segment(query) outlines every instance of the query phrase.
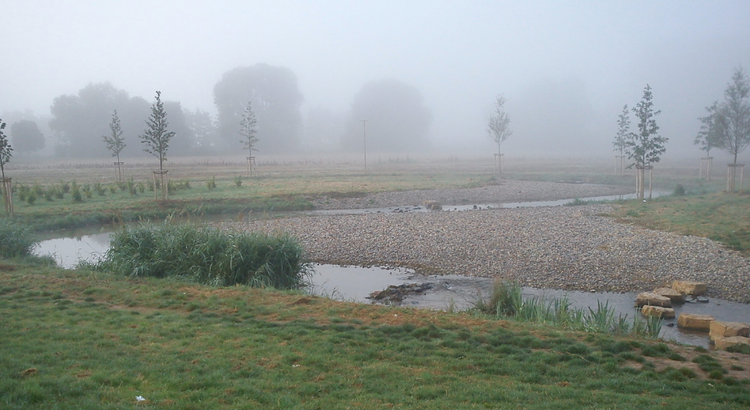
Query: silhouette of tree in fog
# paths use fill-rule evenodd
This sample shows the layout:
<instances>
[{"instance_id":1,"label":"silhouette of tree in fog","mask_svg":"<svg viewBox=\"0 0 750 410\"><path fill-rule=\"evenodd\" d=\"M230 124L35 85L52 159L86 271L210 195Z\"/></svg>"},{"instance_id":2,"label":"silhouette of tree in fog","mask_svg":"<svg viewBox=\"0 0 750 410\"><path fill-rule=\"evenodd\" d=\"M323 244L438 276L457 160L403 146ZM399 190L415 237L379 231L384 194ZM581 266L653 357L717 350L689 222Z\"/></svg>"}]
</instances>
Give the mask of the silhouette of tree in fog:
<instances>
[{"instance_id":1,"label":"silhouette of tree in fog","mask_svg":"<svg viewBox=\"0 0 750 410\"><path fill-rule=\"evenodd\" d=\"M363 133L361 120L367 120L367 152L409 152L424 151L428 144L428 135L432 117L430 109L425 106L422 94L414 87L394 79L385 79L371 82L364 85L355 96L353 101L345 135L342 139L343 148L353 151L361 149L363 145Z\"/></svg>"},{"instance_id":2,"label":"silhouette of tree in fog","mask_svg":"<svg viewBox=\"0 0 750 410\"><path fill-rule=\"evenodd\" d=\"M509 115L505 112L504 105L506 101L501 95L496 98L495 109L495 113L490 116L488 123L488 135L494 140L497 145L498 150L497 154L499 163L501 164L502 158L500 149L501 145L512 133L509 126L510 122ZM498 171L502 170L502 166L498 166Z\"/></svg>"},{"instance_id":3,"label":"silhouette of tree in fog","mask_svg":"<svg viewBox=\"0 0 750 410\"><path fill-rule=\"evenodd\" d=\"M700 149L706 152L706 156L710 158L710 153L711 149L716 148L720 137L719 133L721 132L720 127L721 125L718 119L719 106L718 102L714 102L711 106L705 107L709 115L699 118L701 125L700 130L694 141L694 145L700 145Z\"/></svg>"},{"instance_id":4,"label":"silhouette of tree in fog","mask_svg":"<svg viewBox=\"0 0 750 410\"><path fill-rule=\"evenodd\" d=\"M23 120L13 123L11 126L11 134L16 150L20 153L29 153L43 149L45 146L45 139L36 122L28 120Z\"/></svg>"},{"instance_id":5,"label":"silhouette of tree in fog","mask_svg":"<svg viewBox=\"0 0 750 410\"><path fill-rule=\"evenodd\" d=\"M55 98L51 107L52 118L49 123L50 128L58 135L61 141L56 149L57 154L73 157L102 157L108 154L106 147L100 143L102 135L110 133L109 125L112 111L117 110L123 129L123 140L127 141L138 136L136 130L141 129L143 118L148 116L149 110L149 103L141 97L130 97L126 91L116 89L110 82L89 84L79 91L77 95L63 95Z\"/></svg>"},{"instance_id":6,"label":"silhouette of tree in fog","mask_svg":"<svg viewBox=\"0 0 750 410\"><path fill-rule=\"evenodd\" d=\"M731 81L725 90L725 100L718 108L716 112L716 128L712 140L716 146L733 156L733 164L737 165L737 157L750 143L750 82L742 67L736 68Z\"/></svg>"},{"instance_id":7,"label":"silhouette of tree in fog","mask_svg":"<svg viewBox=\"0 0 750 410\"><path fill-rule=\"evenodd\" d=\"M198 149L196 142L195 135L187 124L187 120L180 102L174 101L163 101L164 109L169 119L170 128L179 138L171 142L170 151L170 156L191 156L204 153Z\"/></svg>"},{"instance_id":8,"label":"silhouette of tree in fog","mask_svg":"<svg viewBox=\"0 0 750 410\"><path fill-rule=\"evenodd\" d=\"M192 111L188 109L183 109L183 113L185 118L185 123L192 133L194 137L195 150L201 154L207 154L213 151L214 141L216 131L216 127L209 113L203 110L199 109Z\"/></svg>"},{"instance_id":9,"label":"silhouette of tree in fog","mask_svg":"<svg viewBox=\"0 0 750 410\"><path fill-rule=\"evenodd\" d=\"M248 101L252 102L257 119L257 127L264 137L258 144L258 148L264 152L271 153L288 152L297 148L302 123L300 108L303 98L298 89L297 78L290 69L260 63L253 66L235 68L225 73L214 88L214 101L218 111L218 132L225 148L229 150L236 146L236 136L240 129L240 122Z\"/></svg>"}]
</instances>

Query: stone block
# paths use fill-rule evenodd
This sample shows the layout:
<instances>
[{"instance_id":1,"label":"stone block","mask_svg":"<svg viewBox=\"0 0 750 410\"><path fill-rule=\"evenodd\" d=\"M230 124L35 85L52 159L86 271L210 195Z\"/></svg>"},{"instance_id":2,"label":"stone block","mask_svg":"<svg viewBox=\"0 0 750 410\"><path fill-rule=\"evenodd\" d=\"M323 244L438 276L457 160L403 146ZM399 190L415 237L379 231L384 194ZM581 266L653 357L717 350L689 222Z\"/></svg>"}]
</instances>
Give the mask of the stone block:
<instances>
[{"instance_id":1,"label":"stone block","mask_svg":"<svg viewBox=\"0 0 750 410\"><path fill-rule=\"evenodd\" d=\"M734 336L730 337L721 337L714 340L715 345L716 349L725 350L729 347L740 344L750 345L750 338L746 337L738 336Z\"/></svg>"},{"instance_id":2,"label":"stone block","mask_svg":"<svg viewBox=\"0 0 750 410\"><path fill-rule=\"evenodd\" d=\"M682 313L678 318L678 327L689 329L705 331L710 331L710 323L714 320L713 316L708 315L694 314Z\"/></svg>"},{"instance_id":3,"label":"stone block","mask_svg":"<svg viewBox=\"0 0 750 410\"><path fill-rule=\"evenodd\" d=\"M706 284L702 282L692 281L683 281L678 280L674 281L671 288L685 295L698 296L705 294L707 290Z\"/></svg>"},{"instance_id":4,"label":"stone block","mask_svg":"<svg viewBox=\"0 0 750 410\"><path fill-rule=\"evenodd\" d=\"M653 293L669 298L673 304L680 304L686 302L683 294L673 289L669 288L658 288L653 291Z\"/></svg>"},{"instance_id":5,"label":"stone block","mask_svg":"<svg viewBox=\"0 0 750 410\"><path fill-rule=\"evenodd\" d=\"M644 305L641 310L642 314L648 316L655 316L666 319L675 318L675 312L673 308L663 307L660 306Z\"/></svg>"},{"instance_id":6,"label":"stone block","mask_svg":"<svg viewBox=\"0 0 750 410\"><path fill-rule=\"evenodd\" d=\"M636 303L636 307L641 307L646 305L668 307L672 307L671 301L668 297L662 296L652 292L643 292L637 296Z\"/></svg>"},{"instance_id":7,"label":"stone block","mask_svg":"<svg viewBox=\"0 0 750 410\"><path fill-rule=\"evenodd\" d=\"M719 338L737 336L746 337L750 337L750 325L743 323L737 322L714 321L710 323L710 336L711 340L715 340Z\"/></svg>"},{"instance_id":8,"label":"stone block","mask_svg":"<svg viewBox=\"0 0 750 410\"><path fill-rule=\"evenodd\" d=\"M433 200L424 200L423 205L429 210L442 210L442 206L440 202Z\"/></svg>"}]
</instances>

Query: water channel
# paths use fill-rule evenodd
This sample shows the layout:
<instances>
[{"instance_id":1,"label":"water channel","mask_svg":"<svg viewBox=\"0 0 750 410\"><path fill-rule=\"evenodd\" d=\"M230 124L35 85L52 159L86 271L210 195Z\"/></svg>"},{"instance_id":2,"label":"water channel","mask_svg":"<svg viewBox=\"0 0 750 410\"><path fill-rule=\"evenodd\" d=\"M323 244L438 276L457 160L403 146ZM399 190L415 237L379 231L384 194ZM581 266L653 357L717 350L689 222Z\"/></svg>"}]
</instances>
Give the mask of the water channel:
<instances>
[{"instance_id":1,"label":"water channel","mask_svg":"<svg viewBox=\"0 0 750 410\"><path fill-rule=\"evenodd\" d=\"M419 276L408 270L373 267L343 266L316 264L310 287L312 293L330 298L361 303L374 303L369 297L373 292L382 290L392 285L428 284L424 293L406 295L400 303L404 306L442 310L463 310L473 306L478 297L488 295L492 288L492 279L452 275L438 276ZM110 233L106 231L77 230L49 235L47 239L38 243L34 253L38 255L51 255L62 268L73 268L81 260L95 260L107 251L110 241ZM523 297L542 297L546 299L566 297L577 308L596 308L598 303L606 303L616 311L615 315L626 315L631 322L634 315L640 314L633 307L636 293L599 293L523 288ZM722 321L747 322L750 317L750 305L712 298L708 303L688 303L675 307L676 314L685 313L709 314ZM660 336L666 340L674 340L681 343L709 347L709 341L706 333L690 331L676 327L676 320L666 320ZM468 205L443 207L447 211L467 211L483 208L511 208L527 206L559 206L573 201L569 200L500 204ZM328 214L390 212L427 212L421 207L395 207L359 210L311 211L305 214ZM589 200L612 200L627 196L585 198ZM237 216L233 215L211 219L226 220Z\"/></svg>"}]
</instances>

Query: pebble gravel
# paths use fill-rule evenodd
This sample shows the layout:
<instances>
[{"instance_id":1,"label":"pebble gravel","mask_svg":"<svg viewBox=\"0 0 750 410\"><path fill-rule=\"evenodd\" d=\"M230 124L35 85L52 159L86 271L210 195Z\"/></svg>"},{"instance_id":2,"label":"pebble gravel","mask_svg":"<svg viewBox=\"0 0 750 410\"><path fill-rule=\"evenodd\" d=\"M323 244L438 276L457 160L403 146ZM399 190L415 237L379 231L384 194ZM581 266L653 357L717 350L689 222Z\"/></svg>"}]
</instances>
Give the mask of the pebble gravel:
<instances>
[{"instance_id":1,"label":"pebble gravel","mask_svg":"<svg viewBox=\"0 0 750 410\"><path fill-rule=\"evenodd\" d=\"M227 229L273 232L289 232L300 239L311 260L320 263L368 266L400 266L412 268L420 273L494 277L513 280L529 287L585 291L638 292L670 285L675 279L705 281L712 297L750 303L750 260L710 239L656 231L618 222L606 215L613 211L612 205L588 205L533 208L502 208L457 212L447 211L306 216L231 223L223 223ZM475 202L520 201L513 193L505 197L492 194L494 187L459 190L415 191L379 194L377 206L394 206L396 200L401 205L418 203L425 199L443 200L457 191L461 196L474 195ZM524 200L543 200L587 196L580 192L591 187L562 184L507 181L516 192L543 192L537 196L523 196ZM607 187L600 187L592 195L606 195ZM561 188L552 195L547 189L550 185ZM359 198L371 207L370 197ZM341 201L350 205L351 197Z\"/></svg>"}]
</instances>

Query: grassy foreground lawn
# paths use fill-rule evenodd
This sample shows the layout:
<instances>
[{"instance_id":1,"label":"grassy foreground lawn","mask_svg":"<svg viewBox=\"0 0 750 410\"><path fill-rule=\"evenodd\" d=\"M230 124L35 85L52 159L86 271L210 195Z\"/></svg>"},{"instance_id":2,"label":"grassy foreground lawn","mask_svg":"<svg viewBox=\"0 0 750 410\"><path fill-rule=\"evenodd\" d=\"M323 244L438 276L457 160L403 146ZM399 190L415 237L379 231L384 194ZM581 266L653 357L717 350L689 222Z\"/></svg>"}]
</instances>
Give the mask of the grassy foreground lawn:
<instances>
[{"instance_id":1,"label":"grassy foreground lawn","mask_svg":"<svg viewBox=\"0 0 750 410\"><path fill-rule=\"evenodd\" d=\"M293 292L282 292L241 287L216 288L163 279L134 279L26 264L13 260L0 260L0 407L10 409L46 408L104 409L109 408L300 408L304 409L385 408L457 409L466 408L661 408L746 408L750 405L749 356L740 353L720 355L699 349L596 334L567 332L538 326L484 319L476 316L344 303Z\"/></svg>"}]
</instances>

